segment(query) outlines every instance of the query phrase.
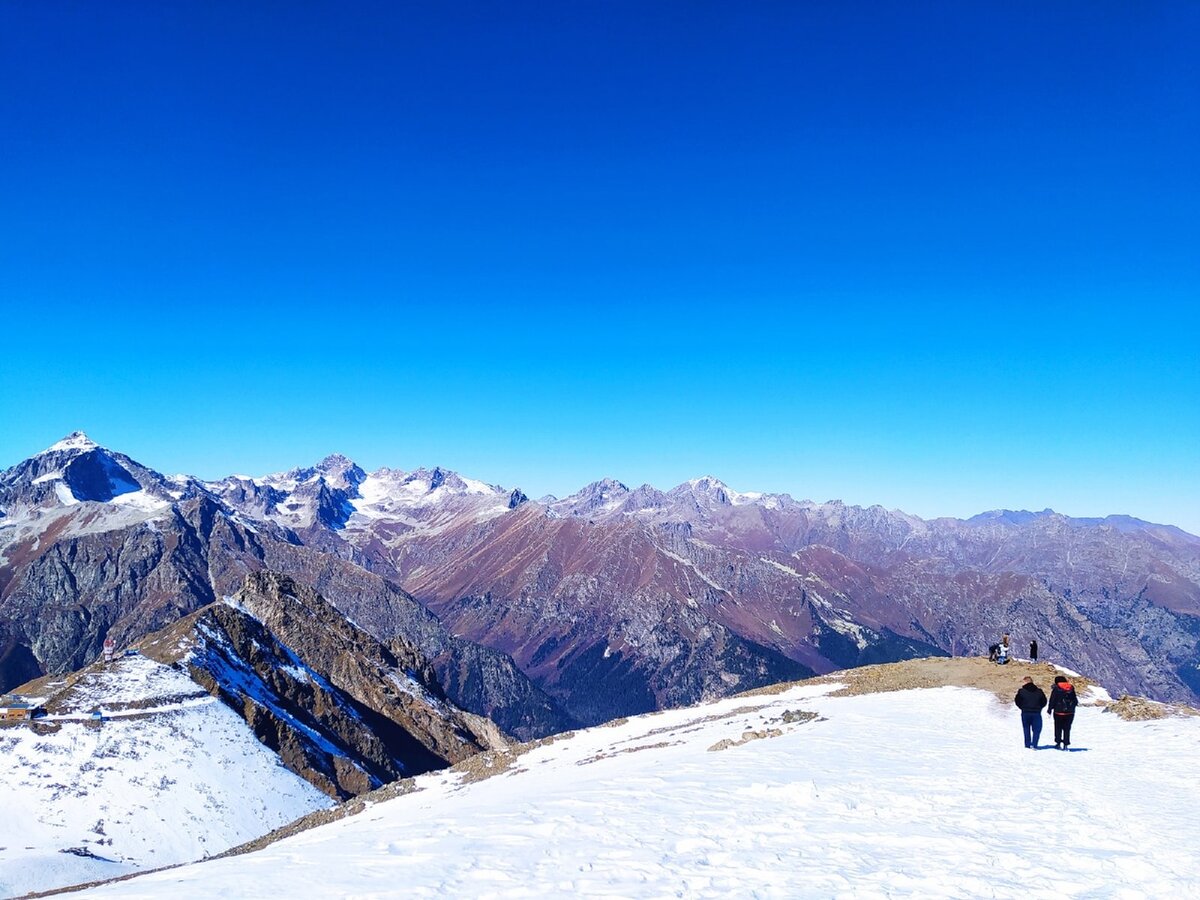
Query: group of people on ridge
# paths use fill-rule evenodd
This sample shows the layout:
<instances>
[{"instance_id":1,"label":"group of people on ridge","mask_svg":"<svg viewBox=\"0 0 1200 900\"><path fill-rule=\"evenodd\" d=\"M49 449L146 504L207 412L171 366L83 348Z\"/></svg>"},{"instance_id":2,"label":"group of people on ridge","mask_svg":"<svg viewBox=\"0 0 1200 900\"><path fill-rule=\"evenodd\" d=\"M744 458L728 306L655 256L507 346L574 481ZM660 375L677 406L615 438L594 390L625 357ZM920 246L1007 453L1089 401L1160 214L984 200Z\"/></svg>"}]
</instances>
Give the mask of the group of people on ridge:
<instances>
[{"instance_id":1,"label":"group of people on ridge","mask_svg":"<svg viewBox=\"0 0 1200 900\"><path fill-rule=\"evenodd\" d=\"M1026 676L1014 699L1015 705L1020 709L1026 748L1037 749L1042 726L1041 711L1046 708L1054 723L1054 742L1056 748L1066 750L1070 747L1072 725L1078 700L1074 687L1064 675L1057 675L1048 700L1043 690L1034 684L1031 677Z\"/></svg>"},{"instance_id":2,"label":"group of people on ridge","mask_svg":"<svg viewBox=\"0 0 1200 900\"><path fill-rule=\"evenodd\" d=\"M1004 665L1008 663L1010 656L1010 641L1009 634L1005 632L1000 642L989 647L989 661ZM1036 639L1030 641L1029 652L1030 660L1036 663L1038 656L1038 645Z\"/></svg>"}]
</instances>

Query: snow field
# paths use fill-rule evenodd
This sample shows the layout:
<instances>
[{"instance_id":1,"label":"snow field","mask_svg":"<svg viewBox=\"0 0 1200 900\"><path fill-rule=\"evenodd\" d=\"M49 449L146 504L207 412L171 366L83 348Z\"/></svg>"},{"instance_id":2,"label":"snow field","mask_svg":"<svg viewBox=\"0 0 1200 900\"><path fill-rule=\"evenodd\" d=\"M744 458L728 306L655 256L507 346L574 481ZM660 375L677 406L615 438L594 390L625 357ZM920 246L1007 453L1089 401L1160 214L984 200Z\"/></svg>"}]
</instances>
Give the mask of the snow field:
<instances>
[{"instance_id":1,"label":"snow field","mask_svg":"<svg viewBox=\"0 0 1200 900\"><path fill-rule=\"evenodd\" d=\"M417 778L420 790L248 855L192 865L94 889L87 896L136 898L237 897L269 880L274 892L290 897L831 897L1200 897L1200 834L1193 761L1200 737L1200 718L1132 723L1084 706L1076 717L1075 752L1024 749L1018 711L977 690L949 688L838 698L823 696L830 686L804 686L773 696L742 698L648 716L579 733L496 763L497 775L473 783L455 771ZM805 721L804 710L822 718Z\"/></svg>"},{"instance_id":2,"label":"snow field","mask_svg":"<svg viewBox=\"0 0 1200 900\"><path fill-rule=\"evenodd\" d=\"M276 754L259 743L237 714L211 698L173 699L199 690L186 675L141 657L121 658L113 669L85 676L71 705L148 703L147 708L119 710L99 725L59 720L59 731L40 735L24 724L0 728L0 787L6 800L0 822L0 897L8 897L201 858L258 836L311 811L332 805L332 800L280 765ZM156 706L155 697L172 698Z\"/></svg>"}]
</instances>

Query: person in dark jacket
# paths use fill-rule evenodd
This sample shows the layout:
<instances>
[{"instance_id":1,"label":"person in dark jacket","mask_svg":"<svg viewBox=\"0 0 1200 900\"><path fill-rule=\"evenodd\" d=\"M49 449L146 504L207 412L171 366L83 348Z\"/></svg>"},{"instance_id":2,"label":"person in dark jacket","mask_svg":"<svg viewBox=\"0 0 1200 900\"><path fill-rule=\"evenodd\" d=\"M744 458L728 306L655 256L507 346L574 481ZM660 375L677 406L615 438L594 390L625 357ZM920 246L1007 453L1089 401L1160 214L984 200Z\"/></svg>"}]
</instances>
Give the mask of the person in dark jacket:
<instances>
[{"instance_id":1,"label":"person in dark jacket","mask_svg":"<svg viewBox=\"0 0 1200 900\"><path fill-rule=\"evenodd\" d=\"M1047 698L1044 692L1032 682L1032 678L1027 676L1023 680L1023 684L1017 692L1014 699L1015 704L1020 710L1026 748L1038 749L1038 743L1042 726L1040 717L1042 709L1047 706Z\"/></svg>"},{"instance_id":2,"label":"person in dark jacket","mask_svg":"<svg viewBox=\"0 0 1200 900\"><path fill-rule=\"evenodd\" d=\"M1035 638L1030 644L1029 654L1031 662L1036 662L1038 658L1038 644Z\"/></svg>"},{"instance_id":3,"label":"person in dark jacket","mask_svg":"<svg viewBox=\"0 0 1200 900\"><path fill-rule=\"evenodd\" d=\"M1048 704L1048 714L1053 716L1054 725L1055 747L1066 751L1070 746L1071 730L1078 699L1073 686L1066 677L1060 675L1055 677Z\"/></svg>"}]
</instances>

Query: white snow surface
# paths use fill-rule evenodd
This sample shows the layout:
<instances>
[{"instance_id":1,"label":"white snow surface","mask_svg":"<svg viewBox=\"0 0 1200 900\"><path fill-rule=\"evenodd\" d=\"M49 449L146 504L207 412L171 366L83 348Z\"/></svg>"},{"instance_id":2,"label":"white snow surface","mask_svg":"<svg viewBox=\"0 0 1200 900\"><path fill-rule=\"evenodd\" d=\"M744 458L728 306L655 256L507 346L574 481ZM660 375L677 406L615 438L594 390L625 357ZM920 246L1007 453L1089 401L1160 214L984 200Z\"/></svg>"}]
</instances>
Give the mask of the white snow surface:
<instances>
[{"instance_id":1,"label":"white snow surface","mask_svg":"<svg viewBox=\"0 0 1200 900\"><path fill-rule=\"evenodd\" d=\"M18 507L0 521L0 561L5 560L8 547L19 542L31 540L40 544L40 537L58 525L56 541L67 538L114 531L163 518L170 514L171 506L169 502L155 498L144 490L133 491L118 496L107 502L78 501L63 480L54 480L54 490L61 505L46 508Z\"/></svg>"},{"instance_id":2,"label":"white snow surface","mask_svg":"<svg viewBox=\"0 0 1200 900\"><path fill-rule=\"evenodd\" d=\"M143 489L140 489L115 496L108 502L115 506L126 507L148 513L160 513L166 510L171 506L170 502L153 496Z\"/></svg>"},{"instance_id":3,"label":"white snow surface","mask_svg":"<svg viewBox=\"0 0 1200 900\"><path fill-rule=\"evenodd\" d=\"M251 897L270 881L272 895L292 897L700 897L859 898L1194 897L1200 895L1200 818L1196 811L1194 760L1200 736L1200 718L1131 723L1084 706L1076 716L1073 752L1024 749L1017 710L980 691L953 687L838 698L823 695L831 687L809 685L765 697L739 698L636 718L554 741L512 759L513 766L486 780L467 784L458 773L441 772L417 778L418 791L371 807L361 814L292 837L249 855L195 864L93 889L86 896L161 899ZM820 713L819 720L797 721L800 710Z\"/></svg>"},{"instance_id":4,"label":"white snow surface","mask_svg":"<svg viewBox=\"0 0 1200 900\"><path fill-rule=\"evenodd\" d=\"M78 505L80 502L74 495L66 483L55 484L55 493L61 504L69 506Z\"/></svg>"},{"instance_id":5,"label":"white snow surface","mask_svg":"<svg viewBox=\"0 0 1200 900\"><path fill-rule=\"evenodd\" d=\"M74 432L41 452L41 454L71 450L79 450L84 451L94 449L98 447L87 435L82 432Z\"/></svg>"},{"instance_id":6,"label":"white snow surface","mask_svg":"<svg viewBox=\"0 0 1200 900\"><path fill-rule=\"evenodd\" d=\"M23 723L0 728L0 788L6 801L0 821L0 896L5 897L121 875L134 871L202 858L263 834L309 812L332 805L332 800L280 765L276 754L260 743L237 714L206 694L185 674L140 656L119 658L109 670L85 676L74 691L67 711L55 717L56 733L39 734ZM102 708L106 717L102 723L88 722L92 708Z\"/></svg>"},{"instance_id":7,"label":"white snow surface","mask_svg":"<svg viewBox=\"0 0 1200 900\"><path fill-rule=\"evenodd\" d=\"M358 487L359 496L349 501L355 513L347 524L347 529L356 530L378 520L389 521L403 525L414 533L434 534L463 521L485 521L508 512L509 493L500 488L447 472L443 483L432 489L425 472L407 473L397 470L381 469L368 475Z\"/></svg>"}]
</instances>

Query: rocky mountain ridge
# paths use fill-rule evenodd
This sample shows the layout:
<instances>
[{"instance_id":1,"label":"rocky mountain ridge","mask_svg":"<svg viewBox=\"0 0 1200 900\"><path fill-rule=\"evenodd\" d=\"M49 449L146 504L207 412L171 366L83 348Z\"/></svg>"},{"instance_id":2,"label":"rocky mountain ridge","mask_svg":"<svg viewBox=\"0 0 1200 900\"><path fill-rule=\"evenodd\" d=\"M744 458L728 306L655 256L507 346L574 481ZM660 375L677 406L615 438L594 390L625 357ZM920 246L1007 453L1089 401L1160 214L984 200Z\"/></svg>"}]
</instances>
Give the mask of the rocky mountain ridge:
<instances>
[{"instance_id":1,"label":"rocky mountain ridge","mask_svg":"<svg viewBox=\"0 0 1200 900\"><path fill-rule=\"evenodd\" d=\"M563 500L529 501L524 494L436 469L365 471L344 457L332 456L315 465L261 478L236 477L205 483L187 479L173 508L196 502L260 552L241 553L239 577L264 563L313 584L381 639L413 626L413 614L394 601L374 606L358 601L364 581L382 598L399 586L437 616L442 628L506 655L571 718L585 722L716 696L779 678L919 655L981 652L1005 630L1019 640L1037 637L1045 652L1069 665L1094 671L1118 688L1193 703L1200 684L1200 538L1124 516L1082 521L1053 513L985 513L968 520L924 520L897 511L794 499L787 495L739 492L708 476L666 491L604 479ZM19 660L21 644L0 608L0 628L8 627L9 658ZM0 519L0 554L11 556L4 526ZM14 570L0 562L0 585ZM444 684L454 666L441 666ZM461 704L479 713L487 704Z\"/></svg>"},{"instance_id":2,"label":"rocky mountain ridge","mask_svg":"<svg viewBox=\"0 0 1200 900\"><path fill-rule=\"evenodd\" d=\"M40 490L41 468L60 467L86 455L101 452L149 484L155 480L121 457L77 439L77 446L50 450L71 458L36 458L0 474L0 500L7 514L0 526L0 690L44 673L75 671L99 656L106 636L126 645L238 590L248 574L264 569L286 572L316 589L384 644L400 636L414 644L434 667L452 702L496 721L504 731L532 738L573 726L574 721L526 678L506 656L450 634L440 622L400 588L352 561L354 549L336 540L303 542L293 530L239 512L191 478L166 482L179 487L178 496L135 505L112 500L68 502Z\"/></svg>"},{"instance_id":3,"label":"rocky mountain ridge","mask_svg":"<svg viewBox=\"0 0 1200 900\"><path fill-rule=\"evenodd\" d=\"M0 827L0 892L7 896L201 858L262 835L316 809L324 809L391 783L461 763L480 752L504 752L513 743L490 720L458 709L442 692L432 663L402 637L385 645L349 620L312 589L276 572L261 571L249 574L240 590L77 672L40 678L17 689L39 709L38 717L0 727L0 746L13 763L0 777L18 821Z\"/></svg>"},{"instance_id":4,"label":"rocky mountain ridge","mask_svg":"<svg viewBox=\"0 0 1200 900\"><path fill-rule=\"evenodd\" d=\"M432 664L402 637L385 646L349 621L313 589L277 573L262 571L250 574L234 596L210 605L136 644L147 657L184 668L191 678L240 714L262 742L280 754L283 764L331 797L343 800L400 778L448 766L482 750L506 746L508 740L490 720L458 710L443 693Z\"/></svg>"}]
</instances>

